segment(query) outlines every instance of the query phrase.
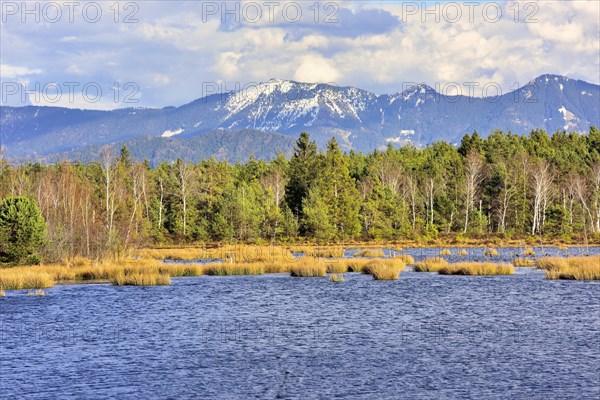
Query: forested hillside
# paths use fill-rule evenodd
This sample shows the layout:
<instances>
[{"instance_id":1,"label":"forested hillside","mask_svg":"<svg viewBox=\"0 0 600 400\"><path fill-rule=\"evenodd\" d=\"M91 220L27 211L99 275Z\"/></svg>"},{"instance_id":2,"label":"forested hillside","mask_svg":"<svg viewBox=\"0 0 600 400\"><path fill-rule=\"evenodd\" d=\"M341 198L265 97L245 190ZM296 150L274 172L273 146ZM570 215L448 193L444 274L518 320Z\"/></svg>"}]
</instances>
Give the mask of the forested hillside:
<instances>
[{"instance_id":1,"label":"forested hillside","mask_svg":"<svg viewBox=\"0 0 600 400\"><path fill-rule=\"evenodd\" d=\"M132 158L128 149L102 148L101 161L88 164L65 162L47 166L36 164L11 165L0 162L0 197L26 196L36 200L48 225L49 257L58 258L78 254L96 256L140 245L200 241L286 242L302 239L328 242L355 239L411 239L428 240L443 235L480 238L492 234L505 238L535 236L576 242L598 238L600 231L600 132L594 126L587 135L558 132L551 136L538 129L526 137L495 131L485 140L476 133L464 136L458 148L440 141L421 149L409 146L364 154L342 152L333 138L328 144L326 152L320 152L307 133L299 135L292 158L281 155L269 162L252 159L241 165L210 159L195 164L181 161L160 164L155 168Z\"/></svg>"}]
</instances>

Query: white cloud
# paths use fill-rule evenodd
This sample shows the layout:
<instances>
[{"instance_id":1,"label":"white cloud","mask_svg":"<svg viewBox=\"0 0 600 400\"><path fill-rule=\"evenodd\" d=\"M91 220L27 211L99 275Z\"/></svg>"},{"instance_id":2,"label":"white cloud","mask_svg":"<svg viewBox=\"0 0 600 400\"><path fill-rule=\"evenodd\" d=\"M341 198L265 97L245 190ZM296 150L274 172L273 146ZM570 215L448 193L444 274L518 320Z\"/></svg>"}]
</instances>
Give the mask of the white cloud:
<instances>
[{"instance_id":1,"label":"white cloud","mask_svg":"<svg viewBox=\"0 0 600 400\"><path fill-rule=\"evenodd\" d=\"M219 55L217 62L214 68L214 71L223 75L224 78L232 78L237 76L240 71L238 64L241 57L241 55L234 52L224 52Z\"/></svg>"},{"instance_id":2,"label":"white cloud","mask_svg":"<svg viewBox=\"0 0 600 400\"><path fill-rule=\"evenodd\" d=\"M157 86L163 86L168 85L171 81L170 77L164 74L158 73L154 73L156 74L151 74L151 82Z\"/></svg>"},{"instance_id":3,"label":"white cloud","mask_svg":"<svg viewBox=\"0 0 600 400\"><path fill-rule=\"evenodd\" d=\"M336 82L340 76L340 74L331 62L320 56L314 55L304 56L300 61L300 64L293 76L295 80L303 82L315 83L322 82Z\"/></svg>"},{"instance_id":4,"label":"white cloud","mask_svg":"<svg viewBox=\"0 0 600 400\"><path fill-rule=\"evenodd\" d=\"M311 29L310 24L262 23L231 27L221 25L217 19L203 21L197 3L177 3L176 7L160 2L140 2L139 24L114 24L110 19L98 24L56 24L31 27L23 24L0 24L0 44L3 50L1 75L4 80L32 76L41 82L96 81L107 87L114 83L137 82L144 90L141 106L178 105L202 96L202 83L224 81L226 88L278 78L312 82L334 82L384 93L399 92L409 81L441 87L450 82L498 83L506 92L544 73L557 73L599 83L600 47L598 14L600 2L539 2L535 16L537 23L514 22L509 2L503 3L504 17L496 23L487 22L476 13L475 22L469 22L463 8L463 17L458 23L424 23L416 16L397 26L391 23L385 32L373 28L373 24L353 25L347 21L340 21L342 29L321 24ZM355 20L359 9L379 9L402 18L402 2L353 2L349 7ZM348 34L348 29L355 29L358 34ZM340 19L350 14L339 13Z\"/></svg>"},{"instance_id":5,"label":"white cloud","mask_svg":"<svg viewBox=\"0 0 600 400\"><path fill-rule=\"evenodd\" d=\"M17 66L5 64L0 64L0 77L3 79L16 79L24 77L24 76L40 74L43 73L41 69L34 69L26 67L21 66Z\"/></svg>"}]
</instances>

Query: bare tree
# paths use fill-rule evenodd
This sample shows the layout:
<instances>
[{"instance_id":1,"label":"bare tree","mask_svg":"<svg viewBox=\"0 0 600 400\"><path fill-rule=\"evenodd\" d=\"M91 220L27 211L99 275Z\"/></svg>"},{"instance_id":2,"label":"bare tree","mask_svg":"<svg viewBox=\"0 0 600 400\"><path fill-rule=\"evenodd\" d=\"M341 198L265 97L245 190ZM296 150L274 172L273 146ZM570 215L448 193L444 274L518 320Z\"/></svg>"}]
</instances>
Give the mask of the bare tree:
<instances>
[{"instance_id":1,"label":"bare tree","mask_svg":"<svg viewBox=\"0 0 600 400\"><path fill-rule=\"evenodd\" d=\"M105 212L106 212L106 226L108 234L108 241L110 242L113 229L115 209L115 195L113 187L114 183L115 167L114 169L115 159L112 146L103 146L101 150L102 167L104 182Z\"/></svg>"},{"instance_id":2,"label":"bare tree","mask_svg":"<svg viewBox=\"0 0 600 400\"><path fill-rule=\"evenodd\" d=\"M506 232L506 218L513 199L517 192L517 186L518 184L517 175L514 171L510 171L508 166L503 162L499 162L499 165L502 170L502 186L499 195L499 215L500 222L498 226L498 231L502 233Z\"/></svg>"},{"instance_id":3,"label":"bare tree","mask_svg":"<svg viewBox=\"0 0 600 400\"><path fill-rule=\"evenodd\" d=\"M132 193L132 200L133 204L130 218L124 243L124 248L128 245L133 232L137 233L139 228L138 218L138 210L141 206L145 181L145 168L139 164L132 168L132 183L131 187Z\"/></svg>"},{"instance_id":4,"label":"bare tree","mask_svg":"<svg viewBox=\"0 0 600 400\"><path fill-rule=\"evenodd\" d=\"M472 151L466 156L465 167L465 219L464 232L466 233L468 229L469 219L469 213L473 210L475 203L475 198L478 192L484 177L483 173L484 163L480 155L474 151Z\"/></svg>"},{"instance_id":5,"label":"bare tree","mask_svg":"<svg viewBox=\"0 0 600 400\"><path fill-rule=\"evenodd\" d=\"M592 211L592 207L590 204L591 199L590 192L593 193L595 189L594 184L593 174L590 187L589 187L586 181L583 177L579 176L573 177L572 184L572 189L575 195L579 201L583 210L584 224L586 223L586 219L588 219L590 224L590 231L595 233L596 229L596 210Z\"/></svg>"},{"instance_id":6,"label":"bare tree","mask_svg":"<svg viewBox=\"0 0 600 400\"><path fill-rule=\"evenodd\" d=\"M591 184L593 196L593 206L595 213L595 232L600 233L600 161L596 161L592 166L591 175Z\"/></svg>"},{"instance_id":7,"label":"bare tree","mask_svg":"<svg viewBox=\"0 0 600 400\"><path fill-rule=\"evenodd\" d=\"M416 207L418 199L419 193L419 188L416 180L412 175L407 174L403 176L402 192L402 196L405 202L410 205L412 221L412 229L414 230L416 227Z\"/></svg>"},{"instance_id":8,"label":"bare tree","mask_svg":"<svg viewBox=\"0 0 600 400\"><path fill-rule=\"evenodd\" d=\"M189 164L180 159L176 163L176 172L178 185L178 189L180 197L182 202L183 212L183 235L186 236L187 234L187 215L188 211L187 206L188 198L191 190L193 169Z\"/></svg>"},{"instance_id":9,"label":"bare tree","mask_svg":"<svg viewBox=\"0 0 600 400\"><path fill-rule=\"evenodd\" d=\"M428 223L434 225L434 203L435 197L441 189L442 191L445 186L443 178L442 180L437 176L429 175L425 180L424 187L426 195L428 212Z\"/></svg>"},{"instance_id":10,"label":"bare tree","mask_svg":"<svg viewBox=\"0 0 600 400\"><path fill-rule=\"evenodd\" d=\"M158 208L159 206L158 215L157 227L159 231L160 230L162 226L162 218L164 206L164 186L163 177L159 175L158 179L159 183L159 201Z\"/></svg>"},{"instance_id":11,"label":"bare tree","mask_svg":"<svg viewBox=\"0 0 600 400\"><path fill-rule=\"evenodd\" d=\"M550 165L547 161L543 160L533 167L531 175L534 195L532 234L540 233L545 221L545 213L550 196L553 178Z\"/></svg>"},{"instance_id":12,"label":"bare tree","mask_svg":"<svg viewBox=\"0 0 600 400\"><path fill-rule=\"evenodd\" d=\"M400 167L399 163L392 161L389 156L385 156L377 165L377 173L379 178L383 185L388 187L395 193L399 193L400 187L402 181L403 175L401 165Z\"/></svg>"},{"instance_id":13,"label":"bare tree","mask_svg":"<svg viewBox=\"0 0 600 400\"><path fill-rule=\"evenodd\" d=\"M261 178L261 183L264 189L269 189L273 196L273 199L277 207L280 207L282 201L285 193L286 179L282 169L280 166L275 166L268 174Z\"/></svg>"}]
</instances>

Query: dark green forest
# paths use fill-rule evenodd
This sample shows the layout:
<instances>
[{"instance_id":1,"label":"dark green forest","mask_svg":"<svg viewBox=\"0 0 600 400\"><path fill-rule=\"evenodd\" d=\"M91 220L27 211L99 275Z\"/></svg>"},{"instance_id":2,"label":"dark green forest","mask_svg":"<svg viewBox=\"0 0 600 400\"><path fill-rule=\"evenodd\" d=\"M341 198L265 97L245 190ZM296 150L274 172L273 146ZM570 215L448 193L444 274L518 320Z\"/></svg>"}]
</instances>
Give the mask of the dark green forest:
<instances>
[{"instance_id":1,"label":"dark green forest","mask_svg":"<svg viewBox=\"0 0 600 400\"><path fill-rule=\"evenodd\" d=\"M305 132L299 136L291 159L281 155L269 162L252 159L240 165L210 159L193 164L180 160L150 168L149 163L133 159L127 149L101 148L101 162L86 164L66 161L50 165L34 163L11 165L0 158L0 198L26 196L36 202L47 225L46 254L55 259L76 255L99 256L137 246L214 242L279 243L305 241L324 243L354 240L434 240L438 238L485 238L490 236L507 239L532 237L570 242L597 240L600 236L600 132L593 126L587 134L558 132L552 135L538 129L525 136L495 131L484 140L479 134L465 135L458 147L439 141L424 148L391 146L368 154L342 152L333 138L322 152Z\"/></svg>"}]
</instances>

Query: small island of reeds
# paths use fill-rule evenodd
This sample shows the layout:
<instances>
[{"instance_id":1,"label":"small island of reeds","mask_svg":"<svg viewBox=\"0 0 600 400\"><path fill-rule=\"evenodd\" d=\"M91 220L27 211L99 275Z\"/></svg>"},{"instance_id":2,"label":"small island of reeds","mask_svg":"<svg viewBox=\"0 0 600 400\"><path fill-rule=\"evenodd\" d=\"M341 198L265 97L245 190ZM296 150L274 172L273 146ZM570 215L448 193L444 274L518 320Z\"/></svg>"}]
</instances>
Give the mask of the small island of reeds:
<instances>
[{"instance_id":1,"label":"small island of reeds","mask_svg":"<svg viewBox=\"0 0 600 400\"><path fill-rule=\"evenodd\" d=\"M537 260L538 268L545 269L545 278L552 280L600 280L600 256L585 256L581 257L572 257L568 258L558 257L544 257Z\"/></svg>"},{"instance_id":2,"label":"small island of reeds","mask_svg":"<svg viewBox=\"0 0 600 400\"><path fill-rule=\"evenodd\" d=\"M384 257L384 253L382 249L364 249L356 252L353 256L356 257L375 258L379 258Z\"/></svg>"}]
</instances>

